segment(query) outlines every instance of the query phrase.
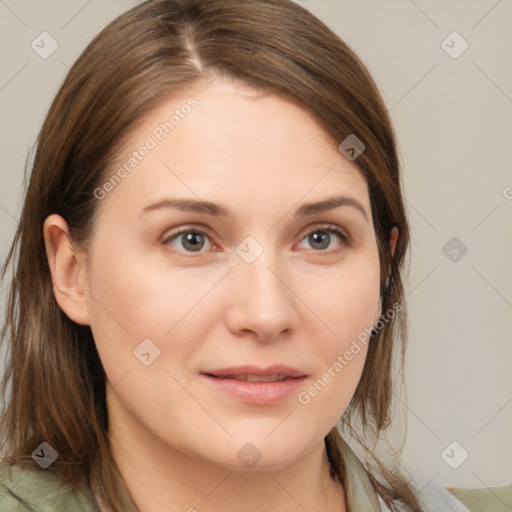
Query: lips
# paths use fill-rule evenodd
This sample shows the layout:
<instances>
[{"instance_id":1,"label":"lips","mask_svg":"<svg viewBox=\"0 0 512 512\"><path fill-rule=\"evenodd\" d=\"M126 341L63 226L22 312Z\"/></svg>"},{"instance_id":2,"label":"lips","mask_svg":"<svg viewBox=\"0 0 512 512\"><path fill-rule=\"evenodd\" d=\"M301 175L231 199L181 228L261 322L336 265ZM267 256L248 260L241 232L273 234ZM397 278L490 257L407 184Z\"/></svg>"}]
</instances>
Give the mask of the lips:
<instances>
[{"instance_id":1,"label":"lips","mask_svg":"<svg viewBox=\"0 0 512 512\"><path fill-rule=\"evenodd\" d=\"M234 398L248 404L259 405L273 405L286 399L296 392L308 375L298 369L280 365L275 365L264 369L253 366L243 366L226 368L201 372L202 376L212 385Z\"/></svg>"}]
</instances>

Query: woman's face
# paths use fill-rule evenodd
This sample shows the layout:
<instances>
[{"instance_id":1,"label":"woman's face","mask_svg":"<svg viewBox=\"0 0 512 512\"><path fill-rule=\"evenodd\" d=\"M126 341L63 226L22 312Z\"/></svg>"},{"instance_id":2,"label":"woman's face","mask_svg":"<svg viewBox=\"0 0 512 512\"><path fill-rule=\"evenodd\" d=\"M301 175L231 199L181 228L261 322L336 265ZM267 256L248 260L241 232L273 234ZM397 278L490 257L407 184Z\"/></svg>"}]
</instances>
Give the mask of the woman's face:
<instances>
[{"instance_id":1,"label":"woman's face","mask_svg":"<svg viewBox=\"0 0 512 512\"><path fill-rule=\"evenodd\" d=\"M345 411L360 378L367 349L356 337L374 324L379 314L379 262L367 184L354 163L348 161L308 113L280 97L264 94L226 79L218 78L205 89L204 83L164 103L137 127L101 188L96 190L98 214L81 284L88 290L87 315L110 386L108 398L111 429L131 429L161 455L175 451L235 470L258 463L258 469L280 469L315 449Z\"/></svg>"}]
</instances>

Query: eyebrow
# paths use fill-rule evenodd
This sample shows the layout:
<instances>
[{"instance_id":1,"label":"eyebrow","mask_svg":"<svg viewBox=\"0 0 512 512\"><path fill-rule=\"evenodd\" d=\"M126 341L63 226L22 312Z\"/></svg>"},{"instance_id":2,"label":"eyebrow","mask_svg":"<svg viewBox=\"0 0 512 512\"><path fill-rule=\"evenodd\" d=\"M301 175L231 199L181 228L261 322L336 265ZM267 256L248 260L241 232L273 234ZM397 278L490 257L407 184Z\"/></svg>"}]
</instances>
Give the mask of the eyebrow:
<instances>
[{"instance_id":1,"label":"eyebrow","mask_svg":"<svg viewBox=\"0 0 512 512\"><path fill-rule=\"evenodd\" d=\"M140 213L139 217L149 212L162 209L174 209L186 212L191 212L227 218L233 218L234 214L227 208L221 205L206 201L185 199L176 199L166 198L150 204L143 208ZM331 210L338 207L347 206L352 208L360 212L367 221L368 216L362 204L354 198L347 196L336 196L319 202L305 203L296 212L296 217L304 217Z\"/></svg>"}]
</instances>

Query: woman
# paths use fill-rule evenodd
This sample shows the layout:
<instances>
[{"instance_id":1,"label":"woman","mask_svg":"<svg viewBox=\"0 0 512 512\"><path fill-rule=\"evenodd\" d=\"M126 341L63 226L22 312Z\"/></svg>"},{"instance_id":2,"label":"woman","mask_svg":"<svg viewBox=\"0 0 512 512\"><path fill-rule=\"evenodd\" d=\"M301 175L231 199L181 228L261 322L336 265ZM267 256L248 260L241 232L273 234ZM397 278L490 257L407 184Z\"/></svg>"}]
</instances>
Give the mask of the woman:
<instances>
[{"instance_id":1,"label":"woman","mask_svg":"<svg viewBox=\"0 0 512 512\"><path fill-rule=\"evenodd\" d=\"M446 492L425 497L393 466L386 467L368 447L389 426L392 390L391 363L395 354L403 358L405 318L401 272L409 240L393 132L383 101L365 67L338 37L304 9L286 0L243 1L158 0L146 2L116 19L97 36L73 66L52 105L41 131L20 225L6 265L14 265L4 337L9 340L11 353L4 381L7 403L1 422L3 450L1 510L224 511L241 510L291 511L468 510ZM369 461L360 461L339 431L368 450Z\"/></svg>"}]
</instances>

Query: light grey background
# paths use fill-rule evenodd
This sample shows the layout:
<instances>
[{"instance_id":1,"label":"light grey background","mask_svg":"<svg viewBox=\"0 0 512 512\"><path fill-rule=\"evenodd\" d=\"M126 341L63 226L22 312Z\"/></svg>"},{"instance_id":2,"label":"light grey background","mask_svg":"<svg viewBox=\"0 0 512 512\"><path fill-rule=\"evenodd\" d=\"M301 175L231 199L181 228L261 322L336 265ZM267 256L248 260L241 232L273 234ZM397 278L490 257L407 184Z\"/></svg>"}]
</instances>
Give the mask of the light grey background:
<instances>
[{"instance_id":1,"label":"light grey background","mask_svg":"<svg viewBox=\"0 0 512 512\"><path fill-rule=\"evenodd\" d=\"M512 141L512 0L481 0L461 1L394 0L386 2L366 0L304 0L299 2L325 21L359 54L376 80L392 116L399 140L413 241L408 292L411 330L406 374L408 430L404 450L405 462L439 484L472 487L508 485L512 483L512 342ZM95 34L114 17L138 2L122 0L0 0L1 42L0 107L1 111L0 232L0 258L5 256L20 213L22 177L27 150L34 143L44 115L67 70ZM58 42L58 50L44 60L30 46L44 30ZM456 30L470 46L455 59L465 41L450 34ZM0 307L5 304L5 290L0 289ZM451 238L456 237L455 245L442 249Z\"/></svg>"}]
</instances>

